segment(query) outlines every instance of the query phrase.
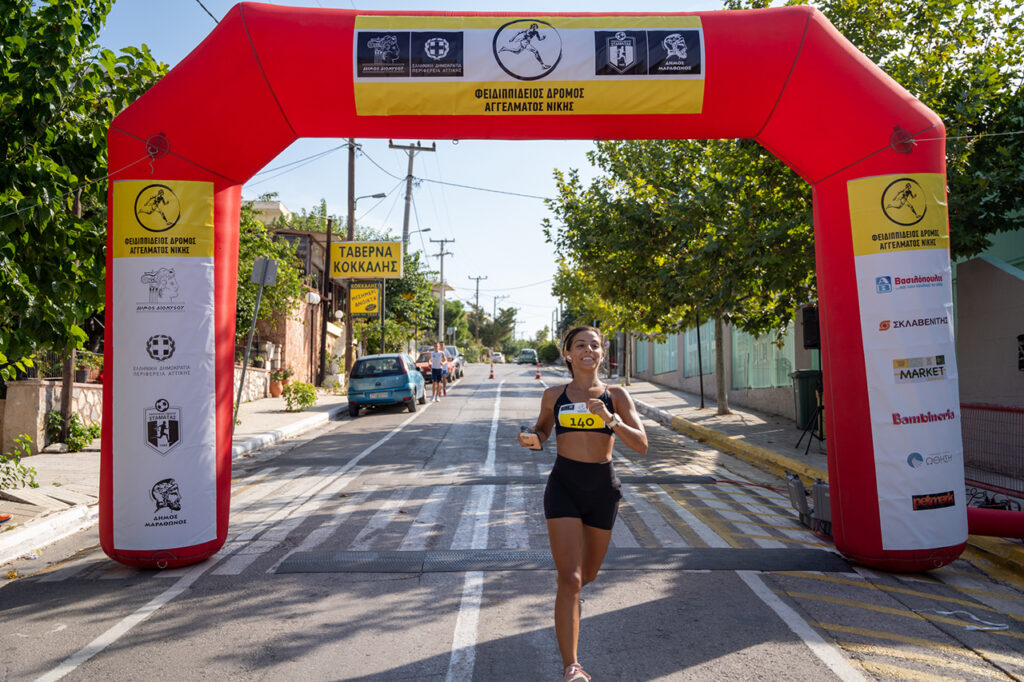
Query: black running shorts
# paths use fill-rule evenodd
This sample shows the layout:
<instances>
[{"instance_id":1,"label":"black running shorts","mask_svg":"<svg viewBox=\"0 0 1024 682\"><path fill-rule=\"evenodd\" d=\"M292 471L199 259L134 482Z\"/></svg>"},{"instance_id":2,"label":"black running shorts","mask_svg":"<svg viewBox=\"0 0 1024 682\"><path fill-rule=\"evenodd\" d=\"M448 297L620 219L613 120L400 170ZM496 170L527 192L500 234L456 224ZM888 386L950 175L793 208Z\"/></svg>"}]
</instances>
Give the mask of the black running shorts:
<instances>
[{"instance_id":1,"label":"black running shorts","mask_svg":"<svg viewBox=\"0 0 1024 682\"><path fill-rule=\"evenodd\" d=\"M544 509L546 519L569 517L580 518L585 525L605 530L611 530L617 515L618 506L622 496L621 485L611 461L599 463L580 462L558 455L548 479L544 494Z\"/></svg>"}]
</instances>

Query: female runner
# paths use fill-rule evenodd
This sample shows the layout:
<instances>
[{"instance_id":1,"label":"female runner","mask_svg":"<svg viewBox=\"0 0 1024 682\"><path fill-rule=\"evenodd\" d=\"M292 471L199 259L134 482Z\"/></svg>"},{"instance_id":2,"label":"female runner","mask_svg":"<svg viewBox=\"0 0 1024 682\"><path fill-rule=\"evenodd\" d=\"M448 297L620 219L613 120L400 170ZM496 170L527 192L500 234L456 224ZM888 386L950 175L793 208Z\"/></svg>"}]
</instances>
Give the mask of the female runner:
<instances>
[{"instance_id":1,"label":"female runner","mask_svg":"<svg viewBox=\"0 0 1024 682\"><path fill-rule=\"evenodd\" d=\"M577 660L581 588L595 579L607 550L622 493L612 462L613 436L618 436L626 446L643 455L648 449L647 437L632 400L623 387L603 385L598 376L598 369L605 354L603 336L595 327L579 326L567 332L562 347L562 353L572 379L567 385L550 387L543 394L540 415L532 429L519 435L519 443L527 448L535 435L543 443L554 429L556 433L557 456L544 492L544 506L550 546L557 571L557 591L555 603L555 628L564 668L563 682L585 682L590 679Z\"/></svg>"}]
</instances>

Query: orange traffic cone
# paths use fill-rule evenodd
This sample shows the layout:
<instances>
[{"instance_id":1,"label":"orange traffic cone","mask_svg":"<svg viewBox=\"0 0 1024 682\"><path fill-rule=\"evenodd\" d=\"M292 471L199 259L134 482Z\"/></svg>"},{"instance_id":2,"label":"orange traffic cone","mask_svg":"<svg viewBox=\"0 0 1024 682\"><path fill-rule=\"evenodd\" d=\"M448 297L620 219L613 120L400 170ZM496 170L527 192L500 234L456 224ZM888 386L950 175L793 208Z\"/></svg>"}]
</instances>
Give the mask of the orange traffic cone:
<instances>
[{"instance_id":1,"label":"orange traffic cone","mask_svg":"<svg viewBox=\"0 0 1024 682\"><path fill-rule=\"evenodd\" d=\"M535 378L539 380L540 378L541 380L541 366L539 362L537 365L537 369Z\"/></svg>"},{"instance_id":2,"label":"orange traffic cone","mask_svg":"<svg viewBox=\"0 0 1024 682\"><path fill-rule=\"evenodd\" d=\"M490 368L490 374L489 379L494 379L494 367L493 363L491 363Z\"/></svg>"}]
</instances>

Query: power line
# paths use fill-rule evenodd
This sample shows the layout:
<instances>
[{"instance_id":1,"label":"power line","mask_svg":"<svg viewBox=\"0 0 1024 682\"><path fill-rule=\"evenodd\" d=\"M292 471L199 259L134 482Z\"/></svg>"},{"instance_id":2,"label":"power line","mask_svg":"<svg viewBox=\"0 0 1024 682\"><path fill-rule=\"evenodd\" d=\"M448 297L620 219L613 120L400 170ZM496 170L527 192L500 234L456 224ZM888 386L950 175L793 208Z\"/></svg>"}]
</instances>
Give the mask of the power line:
<instances>
[{"instance_id":1,"label":"power line","mask_svg":"<svg viewBox=\"0 0 1024 682\"><path fill-rule=\"evenodd\" d=\"M196 0L200 7L214 20L215 24L219 24L219 22L213 14L206 7L201 0Z\"/></svg>"},{"instance_id":2,"label":"power line","mask_svg":"<svg viewBox=\"0 0 1024 682\"><path fill-rule=\"evenodd\" d=\"M504 287L493 289L481 289L481 291L488 292L493 292L513 290L521 289L536 286L553 281L553 278L550 278L529 284L513 287ZM471 289L464 287L456 287L462 289L471 290Z\"/></svg>"}]
</instances>

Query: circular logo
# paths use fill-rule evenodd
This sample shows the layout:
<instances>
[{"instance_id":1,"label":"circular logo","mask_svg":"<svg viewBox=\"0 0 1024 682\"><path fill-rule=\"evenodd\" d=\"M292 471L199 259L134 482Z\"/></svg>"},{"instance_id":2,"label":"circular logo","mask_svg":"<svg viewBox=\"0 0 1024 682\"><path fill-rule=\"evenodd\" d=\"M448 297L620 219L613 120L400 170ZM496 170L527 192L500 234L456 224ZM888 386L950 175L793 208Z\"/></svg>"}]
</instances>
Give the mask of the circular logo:
<instances>
[{"instance_id":1,"label":"circular logo","mask_svg":"<svg viewBox=\"0 0 1024 682\"><path fill-rule=\"evenodd\" d=\"M495 32L492 45L494 57L501 69L514 78L529 81L536 80L546 77L556 68L562 57L562 42L557 30L547 22L537 19L518 19L505 24Z\"/></svg>"},{"instance_id":2,"label":"circular logo","mask_svg":"<svg viewBox=\"0 0 1024 682\"><path fill-rule=\"evenodd\" d=\"M175 349L175 341L169 336L161 334L149 337L146 344L146 349L149 356L155 360L161 362L173 356Z\"/></svg>"},{"instance_id":3,"label":"circular logo","mask_svg":"<svg viewBox=\"0 0 1024 682\"><path fill-rule=\"evenodd\" d=\"M892 222L902 226L911 226L921 221L925 216L927 209L927 200L924 190L917 181L907 177L903 177L892 182L884 190L881 197L881 206L884 214Z\"/></svg>"},{"instance_id":4,"label":"circular logo","mask_svg":"<svg viewBox=\"0 0 1024 682\"><path fill-rule=\"evenodd\" d=\"M137 221L145 229L152 232L161 232L171 229L178 221L180 217L180 205L176 194L166 185L154 184L146 187L136 196L134 210Z\"/></svg>"},{"instance_id":5,"label":"circular logo","mask_svg":"<svg viewBox=\"0 0 1024 682\"><path fill-rule=\"evenodd\" d=\"M427 40L424 46L425 53L430 59L437 60L443 59L449 54L450 48L449 42L445 39L440 37L434 37Z\"/></svg>"},{"instance_id":6,"label":"circular logo","mask_svg":"<svg viewBox=\"0 0 1024 682\"><path fill-rule=\"evenodd\" d=\"M154 405L155 409L159 412L166 412L169 408L169 402L165 399L158 399Z\"/></svg>"},{"instance_id":7,"label":"circular logo","mask_svg":"<svg viewBox=\"0 0 1024 682\"><path fill-rule=\"evenodd\" d=\"M914 452L907 456L907 461L908 465L912 468L916 468L924 466L924 458L920 453Z\"/></svg>"}]
</instances>

